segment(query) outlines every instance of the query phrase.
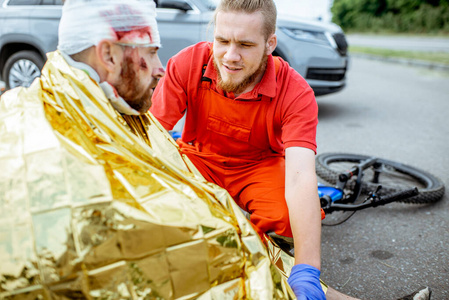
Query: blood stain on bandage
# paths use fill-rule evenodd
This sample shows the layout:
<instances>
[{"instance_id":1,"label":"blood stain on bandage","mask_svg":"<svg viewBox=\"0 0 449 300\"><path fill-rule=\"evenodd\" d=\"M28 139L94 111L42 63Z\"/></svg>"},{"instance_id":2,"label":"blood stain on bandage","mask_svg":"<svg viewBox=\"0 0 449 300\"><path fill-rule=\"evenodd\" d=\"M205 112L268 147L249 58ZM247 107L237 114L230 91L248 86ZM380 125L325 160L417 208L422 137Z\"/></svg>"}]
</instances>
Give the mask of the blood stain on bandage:
<instances>
[{"instance_id":1,"label":"blood stain on bandage","mask_svg":"<svg viewBox=\"0 0 449 300\"><path fill-rule=\"evenodd\" d=\"M107 20L116 36L117 40L121 42L128 43L144 42L149 43L153 43L152 29L149 25L146 19L142 16L141 12L134 10L128 5L123 4L116 7L114 9L101 11L100 15Z\"/></svg>"},{"instance_id":2,"label":"blood stain on bandage","mask_svg":"<svg viewBox=\"0 0 449 300\"><path fill-rule=\"evenodd\" d=\"M150 43L153 42L151 31L151 27L147 26L142 28L137 28L127 31L117 31L114 29L118 41L127 42L134 42L140 40L144 40L147 36L149 39Z\"/></svg>"}]
</instances>

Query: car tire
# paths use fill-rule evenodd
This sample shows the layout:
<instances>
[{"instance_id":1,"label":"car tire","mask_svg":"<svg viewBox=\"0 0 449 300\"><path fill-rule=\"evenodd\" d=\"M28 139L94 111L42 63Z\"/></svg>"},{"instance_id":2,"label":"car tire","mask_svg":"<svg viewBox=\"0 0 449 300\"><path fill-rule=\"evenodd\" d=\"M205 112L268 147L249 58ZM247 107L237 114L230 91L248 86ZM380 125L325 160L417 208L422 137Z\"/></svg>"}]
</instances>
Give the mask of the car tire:
<instances>
[{"instance_id":1,"label":"car tire","mask_svg":"<svg viewBox=\"0 0 449 300\"><path fill-rule=\"evenodd\" d=\"M38 78L41 74L41 70L44 64L43 58L35 51L24 50L15 53L7 59L4 67L3 74L3 78L6 84L6 88L13 88L17 86L23 86L28 87L37 76Z\"/></svg>"}]
</instances>

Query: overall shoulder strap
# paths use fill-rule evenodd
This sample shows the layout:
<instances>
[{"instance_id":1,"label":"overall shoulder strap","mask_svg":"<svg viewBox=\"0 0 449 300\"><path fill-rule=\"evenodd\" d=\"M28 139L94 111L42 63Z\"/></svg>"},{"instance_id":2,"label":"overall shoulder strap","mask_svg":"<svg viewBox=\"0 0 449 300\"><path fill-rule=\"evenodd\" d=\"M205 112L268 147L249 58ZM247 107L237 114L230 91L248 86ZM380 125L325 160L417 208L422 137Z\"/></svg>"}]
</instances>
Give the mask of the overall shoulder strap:
<instances>
[{"instance_id":1,"label":"overall shoulder strap","mask_svg":"<svg viewBox=\"0 0 449 300\"><path fill-rule=\"evenodd\" d=\"M211 82L211 79L204 77L204 74L206 70L208 64L207 64L210 59L210 58L212 55L213 54L212 43L209 43L209 54L207 58L206 63L203 64L202 69L202 76L201 81Z\"/></svg>"}]
</instances>

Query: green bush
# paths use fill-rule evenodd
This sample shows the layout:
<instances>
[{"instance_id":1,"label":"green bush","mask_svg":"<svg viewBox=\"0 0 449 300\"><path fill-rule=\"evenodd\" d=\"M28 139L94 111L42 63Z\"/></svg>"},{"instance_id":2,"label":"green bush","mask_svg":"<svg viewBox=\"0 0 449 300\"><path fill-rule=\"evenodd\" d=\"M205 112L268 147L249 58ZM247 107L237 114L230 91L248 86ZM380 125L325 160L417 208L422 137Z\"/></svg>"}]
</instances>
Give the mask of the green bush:
<instances>
[{"instance_id":1,"label":"green bush","mask_svg":"<svg viewBox=\"0 0 449 300\"><path fill-rule=\"evenodd\" d=\"M346 31L371 32L423 33L449 33L449 0L335 0L332 7L333 21L338 24Z\"/></svg>"}]
</instances>

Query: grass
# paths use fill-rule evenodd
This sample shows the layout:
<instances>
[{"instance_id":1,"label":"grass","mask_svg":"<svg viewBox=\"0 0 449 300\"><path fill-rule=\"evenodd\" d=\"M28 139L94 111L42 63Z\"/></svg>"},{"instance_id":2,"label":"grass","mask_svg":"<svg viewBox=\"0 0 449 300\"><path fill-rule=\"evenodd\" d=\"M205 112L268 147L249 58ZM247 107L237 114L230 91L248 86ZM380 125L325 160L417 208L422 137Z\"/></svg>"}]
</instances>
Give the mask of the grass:
<instances>
[{"instance_id":1,"label":"grass","mask_svg":"<svg viewBox=\"0 0 449 300\"><path fill-rule=\"evenodd\" d=\"M359 35L380 36L389 36L412 37L418 37L431 38L436 37L449 38L449 31L427 32L398 32L385 30L375 31L366 31L348 30L344 30L345 34L350 35L354 35L361 34Z\"/></svg>"},{"instance_id":2,"label":"grass","mask_svg":"<svg viewBox=\"0 0 449 300\"><path fill-rule=\"evenodd\" d=\"M349 53L359 53L385 57L412 59L449 65L449 52L429 52L394 50L379 48L368 47L354 46L349 46Z\"/></svg>"}]
</instances>

